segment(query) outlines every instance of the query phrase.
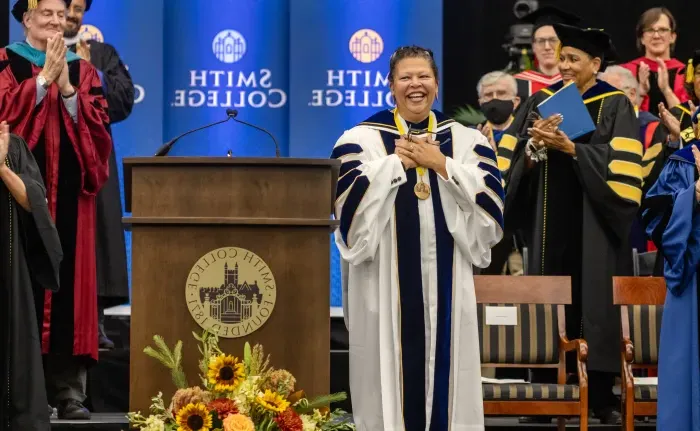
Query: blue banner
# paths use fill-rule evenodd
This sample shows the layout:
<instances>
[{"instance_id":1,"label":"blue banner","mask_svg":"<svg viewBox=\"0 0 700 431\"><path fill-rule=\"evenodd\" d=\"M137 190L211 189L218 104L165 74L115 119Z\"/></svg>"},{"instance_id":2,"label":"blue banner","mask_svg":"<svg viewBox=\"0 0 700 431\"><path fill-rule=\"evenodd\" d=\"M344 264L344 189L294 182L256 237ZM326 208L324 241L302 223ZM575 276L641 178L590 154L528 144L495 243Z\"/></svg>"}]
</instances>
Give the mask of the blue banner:
<instances>
[{"instance_id":1,"label":"blue banner","mask_svg":"<svg viewBox=\"0 0 700 431\"><path fill-rule=\"evenodd\" d=\"M225 118L227 109L236 109L241 120L264 127L277 137L283 155L288 154L288 89L289 54L288 45L289 21L288 0L228 0L196 2L196 8L191 0L169 0L165 6L165 50L164 55L165 109L164 134L168 139L188 130ZM274 144L268 136L252 128L231 121L183 138L172 150L172 155L198 155L225 156L229 150L236 156L275 156Z\"/></svg>"},{"instance_id":2,"label":"blue banner","mask_svg":"<svg viewBox=\"0 0 700 431\"><path fill-rule=\"evenodd\" d=\"M442 2L435 0L385 0L381 1L359 0L295 0L291 3L290 20L290 86L292 90L290 104L289 154L293 157L328 158L337 139L343 132L380 110L392 108L393 102L388 84L389 59L394 50L403 45L419 45L433 50L438 69L442 63ZM331 246L331 306L342 306L339 252L332 241ZM434 107L440 109L439 102Z\"/></svg>"},{"instance_id":3,"label":"blue banner","mask_svg":"<svg viewBox=\"0 0 700 431\"><path fill-rule=\"evenodd\" d=\"M387 80L389 57L398 46L416 44L432 49L439 67L442 63L442 2L434 0L223 0L215 1L169 0L96 0L85 17L83 31L86 36L114 45L131 73L136 87L136 104L130 118L112 127L121 181L122 157L152 155L161 143L187 131L226 118L226 109L237 109L239 119L264 127L276 137L283 155L294 157L328 158L335 142L343 132L377 111L394 107ZM275 156L274 144L265 134L241 124L231 121L185 136L172 148L171 155L225 156L230 149L233 156ZM338 248L332 245L331 306L341 306ZM11 18L11 41L24 39L22 27ZM130 238L127 231L127 248L130 263Z\"/></svg>"}]
</instances>

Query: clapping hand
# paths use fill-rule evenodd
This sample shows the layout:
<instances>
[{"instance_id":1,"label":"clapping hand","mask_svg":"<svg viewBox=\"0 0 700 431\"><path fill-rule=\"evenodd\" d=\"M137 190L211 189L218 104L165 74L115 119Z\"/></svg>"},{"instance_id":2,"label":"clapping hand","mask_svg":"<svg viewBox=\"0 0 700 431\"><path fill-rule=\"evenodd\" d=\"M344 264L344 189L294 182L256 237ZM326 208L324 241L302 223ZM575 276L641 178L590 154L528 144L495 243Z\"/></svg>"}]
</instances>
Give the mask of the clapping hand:
<instances>
[{"instance_id":1,"label":"clapping hand","mask_svg":"<svg viewBox=\"0 0 700 431\"><path fill-rule=\"evenodd\" d=\"M88 62L91 62L91 58L90 49L88 43L84 40L80 39L76 47L76 53L83 59Z\"/></svg>"},{"instance_id":2,"label":"clapping hand","mask_svg":"<svg viewBox=\"0 0 700 431\"><path fill-rule=\"evenodd\" d=\"M480 123L477 127L477 130L481 132L487 139L488 140L490 145L494 151L497 151L497 145L493 137L492 129L490 125L488 124L484 124L483 127Z\"/></svg>"},{"instance_id":3,"label":"clapping hand","mask_svg":"<svg viewBox=\"0 0 700 431\"><path fill-rule=\"evenodd\" d=\"M638 69L638 78L640 85L640 92L642 97L646 96L650 90L650 80L649 82L650 74L650 68L645 62L641 62Z\"/></svg>"},{"instance_id":4,"label":"clapping hand","mask_svg":"<svg viewBox=\"0 0 700 431\"><path fill-rule=\"evenodd\" d=\"M44 66L41 73L49 84L57 80L63 71L66 58L67 47L66 47L61 33L57 33L53 36L48 38L47 43L46 58Z\"/></svg>"}]
</instances>

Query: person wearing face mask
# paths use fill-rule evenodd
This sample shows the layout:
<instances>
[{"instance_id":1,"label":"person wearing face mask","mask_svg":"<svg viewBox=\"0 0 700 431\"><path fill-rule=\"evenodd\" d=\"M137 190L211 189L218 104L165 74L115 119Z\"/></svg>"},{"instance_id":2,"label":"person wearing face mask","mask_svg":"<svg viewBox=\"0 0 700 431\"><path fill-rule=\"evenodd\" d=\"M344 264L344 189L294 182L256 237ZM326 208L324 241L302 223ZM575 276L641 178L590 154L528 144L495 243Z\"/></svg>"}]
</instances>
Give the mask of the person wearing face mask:
<instances>
[{"instance_id":1,"label":"person wearing face mask","mask_svg":"<svg viewBox=\"0 0 700 431\"><path fill-rule=\"evenodd\" d=\"M35 158L45 185L49 211L55 222L64 254L60 270L60 288L58 292L44 291L36 295L41 342L49 401L56 403L59 419L89 419L90 413L82 404L85 399L87 368L98 360L97 309L95 254L95 197L109 176L108 159L113 145L107 126L109 118L100 80L94 67L67 49L63 40L63 28L68 0L17 0L13 7L12 16L24 26L26 41L11 44L0 51L0 117L8 122L11 131L24 139Z\"/></svg>"},{"instance_id":2,"label":"person wearing face mask","mask_svg":"<svg viewBox=\"0 0 700 431\"><path fill-rule=\"evenodd\" d=\"M355 426L363 430L484 430L484 422L476 306L472 267L487 267L490 261L492 248L502 237L503 225L502 207L503 191L494 151L480 131L465 127L431 108L438 94L438 71L431 51L417 46L408 46L397 49L390 59L388 80L396 105L395 109L381 111L344 133L335 145L331 157L342 162L334 214L341 223L334 236L342 258L343 303L350 340L350 381Z\"/></svg>"},{"instance_id":3,"label":"person wearing face mask","mask_svg":"<svg viewBox=\"0 0 700 431\"><path fill-rule=\"evenodd\" d=\"M520 220L529 252L531 275L570 275L572 283L572 304L566 310L566 330L571 339L584 338L588 343L589 407L604 424L620 424L619 401L612 392L615 377L620 371L619 337L620 329L619 315L612 301L612 275L631 275L632 265L628 236L642 197L642 148L634 106L624 92L598 79L597 75L607 56L614 52L610 37L601 30L580 28L558 24L554 27L561 41L559 68L563 81L533 95L521 109L507 133L518 138L512 152L498 152L499 162L506 186L506 219ZM539 119L538 105L563 87L564 83L575 85L595 126L595 130L573 140L558 128L564 119L557 115ZM556 376L547 374L547 370L532 370L537 382L555 382Z\"/></svg>"},{"instance_id":4,"label":"person wearing face mask","mask_svg":"<svg viewBox=\"0 0 700 431\"><path fill-rule=\"evenodd\" d=\"M558 23L572 25L576 25L581 20L578 16L561 10L553 6L546 5L539 8L522 18L524 22L532 24L532 50L535 61L535 69L524 71L514 75L518 84L518 95L523 103L529 97L542 89L550 86L561 80L558 68L558 60L555 53L559 40L553 26Z\"/></svg>"},{"instance_id":5,"label":"person wearing face mask","mask_svg":"<svg viewBox=\"0 0 700 431\"><path fill-rule=\"evenodd\" d=\"M479 97L480 109L488 121L484 124L477 127L487 138L495 152L505 136L504 145L510 146L509 142L514 142L514 138L504 134L513 121L513 113L520 104L520 99L517 95L517 84L514 77L502 71L494 71L486 74L480 79L477 85L477 93ZM509 228L509 223L505 223L506 227L502 241L492 249L492 261L488 268L483 269L480 274L496 274L523 275L522 255L517 248L513 230Z\"/></svg>"},{"instance_id":6,"label":"person wearing face mask","mask_svg":"<svg viewBox=\"0 0 700 431\"><path fill-rule=\"evenodd\" d=\"M641 111L648 111L655 115L659 116L659 103L665 103L667 107L674 107L688 100L688 95L684 87L684 72L685 65L680 61L671 57L677 38L675 18L666 7L655 7L644 12L640 18L636 28L637 42L637 47L645 55L623 65L633 73L640 82L643 99L640 105Z\"/></svg>"}]
</instances>

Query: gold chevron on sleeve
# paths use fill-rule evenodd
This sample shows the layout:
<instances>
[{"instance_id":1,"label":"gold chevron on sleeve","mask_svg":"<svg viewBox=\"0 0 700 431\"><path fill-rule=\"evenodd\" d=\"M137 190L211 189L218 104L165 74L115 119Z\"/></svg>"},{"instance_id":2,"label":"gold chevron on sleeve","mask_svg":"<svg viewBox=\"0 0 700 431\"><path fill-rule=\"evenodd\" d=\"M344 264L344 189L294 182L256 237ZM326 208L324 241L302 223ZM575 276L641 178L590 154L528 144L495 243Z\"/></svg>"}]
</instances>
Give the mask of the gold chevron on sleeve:
<instances>
[{"instance_id":1,"label":"gold chevron on sleeve","mask_svg":"<svg viewBox=\"0 0 700 431\"><path fill-rule=\"evenodd\" d=\"M641 141L629 138L617 137L612 139L610 143L611 147L616 151L622 151L632 153L637 155L641 157L643 154Z\"/></svg>"},{"instance_id":2,"label":"gold chevron on sleeve","mask_svg":"<svg viewBox=\"0 0 700 431\"><path fill-rule=\"evenodd\" d=\"M640 188L629 185L621 182L613 181L607 181L608 186L620 197L634 202L639 205L641 203L642 191Z\"/></svg>"},{"instance_id":3,"label":"gold chevron on sleeve","mask_svg":"<svg viewBox=\"0 0 700 431\"><path fill-rule=\"evenodd\" d=\"M642 168L642 174L645 179L649 176L656 162L654 161L653 161Z\"/></svg>"},{"instance_id":4,"label":"gold chevron on sleeve","mask_svg":"<svg viewBox=\"0 0 700 431\"><path fill-rule=\"evenodd\" d=\"M644 154L643 161L648 161L654 159L660 153L663 148L661 143L656 143L647 149Z\"/></svg>"},{"instance_id":5,"label":"gold chevron on sleeve","mask_svg":"<svg viewBox=\"0 0 700 431\"><path fill-rule=\"evenodd\" d=\"M637 179L642 180L642 166L636 163L619 160L612 160L608 166L611 173L618 175L623 175Z\"/></svg>"},{"instance_id":6,"label":"gold chevron on sleeve","mask_svg":"<svg viewBox=\"0 0 700 431\"><path fill-rule=\"evenodd\" d=\"M499 142L498 149L504 148L514 152L517 143L517 139L513 136L508 134L504 134L501 139L500 144Z\"/></svg>"},{"instance_id":7,"label":"gold chevron on sleeve","mask_svg":"<svg viewBox=\"0 0 700 431\"><path fill-rule=\"evenodd\" d=\"M502 156L498 156L497 159L498 163L498 167L501 172L505 172L509 169L511 164L511 160L507 158Z\"/></svg>"}]
</instances>

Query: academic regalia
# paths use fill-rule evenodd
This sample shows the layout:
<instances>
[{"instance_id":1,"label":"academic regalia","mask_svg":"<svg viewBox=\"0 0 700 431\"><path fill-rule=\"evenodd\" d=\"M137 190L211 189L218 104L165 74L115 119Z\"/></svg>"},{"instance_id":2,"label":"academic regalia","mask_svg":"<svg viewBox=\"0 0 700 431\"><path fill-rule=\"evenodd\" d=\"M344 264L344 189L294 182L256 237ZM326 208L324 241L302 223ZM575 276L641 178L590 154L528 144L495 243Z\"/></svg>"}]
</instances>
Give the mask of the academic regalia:
<instances>
[{"instance_id":1,"label":"academic regalia","mask_svg":"<svg viewBox=\"0 0 700 431\"><path fill-rule=\"evenodd\" d=\"M695 138L691 119L692 115L689 100L669 109L670 112L680 121L681 135L681 140L684 145L694 140Z\"/></svg>"},{"instance_id":2,"label":"academic regalia","mask_svg":"<svg viewBox=\"0 0 700 431\"><path fill-rule=\"evenodd\" d=\"M414 191L417 181L417 169L404 170L399 157L395 153L395 140L407 131L407 123L394 111L384 110L344 133L335 146L331 157L342 161L335 208L340 225L334 236L342 257L344 309L349 332L350 358L350 383L355 423L359 431L468 430L483 430L484 425L477 320L472 265L483 268L489 264L491 247L501 239L503 226L501 179L496 164L494 151L481 133L463 126L434 110L427 121L411 125L412 130L428 128L438 133L435 137L447 159L447 180L427 169L420 182L429 184L431 191L426 200L418 199Z\"/></svg>"},{"instance_id":3,"label":"academic regalia","mask_svg":"<svg viewBox=\"0 0 700 431\"><path fill-rule=\"evenodd\" d=\"M106 126L109 120L101 83L93 66L69 52L68 60L69 78L77 93L77 122L72 119L63 101L56 85L51 85L44 99L35 107L37 92L36 78L44 63L45 55L22 42L0 50L0 118L8 121L12 132L22 136L35 156L47 189L48 208L56 223L64 253L60 276L62 290L55 294L47 291L44 300L37 305L43 318L42 329L42 353L61 353L97 359L97 311L95 253L95 196L108 178L108 160L112 147L111 139Z\"/></svg>"},{"instance_id":4,"label":"academic regalia","mask_svg":"<svg viewBox=\"0 0 700 431\"><path fill-rule=\"evenodd\" d=\"M622 65L633 73L634 77L639 79L638 72L641 63L646 63L650 69L649 83L650 87L649 93L645 95L640 106L640 110L650 112L654 115L658 116L658 104L663 101L666 105L666 100L658 86L658 63L645 57L641 57ZM671 85L674 93L681 103L685 102L689 99L684 87L684 78L685 64L676 59L671 59L665 61L669 76L669 82Z\"/></svg>"},{"instance_id":5,"label":"academic regalia","mask_svg":"<svg viewBox=\"0 0 700 431\"><path fill-rule=\"evenodd\" d=\"M698 306L698 266L700 262L700 215L695 195L695 182L699 179L691 147L699 144L695 142L672 155L654 185L649 191L645 202L644 219L648 235L652 238L665 260L664 273L667 289L661 328L659 350L657 428L664 431L688 431L700 429L700 363Z\"/></svg>"},{"instance_id":6,"label":"academic regalia","mask_svg":"<svg viewBox=\"0 0 700 431\"><path fill-rule=\"evenodd\" d=\"M109 159L110 176L97 196L97 232L96 239L98 294L103 305L108 307L129 302L128 279L124 231L122 221L122 208L116 154L113 150ZM134 102L134 86L130 75L114 47L108 44L89 40L91 64L97 69L108 105L108 111L111 125L124 120L130 115ZM76 51L76 45L67 41L71 50Z\"/></svg>"},{"instance_id":7,"label":"academic regalia","mask_svg":"<svg viewBox=\"0 0 700 431\"><path fill-rule=\"evenodd\" d=\"M553 26L556 24L562 24L575 25L580 21L580 17L550 5L544 5L522 18L524 22L532 24L532 31L533 39L535 34L541 27L548 26ZM546 75L537 70L527 70L514 75L518 86L518 95L521 100L521 107L527 98L543 89L547 88L561 80L561 76L558 73L552 76Z\"/></svg>"},{"instance_id":8,"label":"academic regalia","mask_svg":"<svg viewBox=\"0 0 700 431\"><path fill-rule=\"evenodd\" d=\"M3 374L2 395L0 405L0 431L50 431L49 418L44 380L39 331L34 305L35 296L43 296L44 288L55 292L59 287L59 268L62 257L61 246L57 232L48 209L43 181L37 165L25 142L16 135L11 135L6 163L14 173L18 175L25 185L31 212L24 210L12 197L4 182L0 181L0 253L2 257L0 292L0 325L3 343L3 353L0 357L0 368Z\"/></svg>"},{"instance_id":9,"label":"academic regalia","mask_svg":"<svg viewBox=\"0 0 700 431\"><path fill-rule=\"evenodd\" d=\"M548 160L537 163L531 170L526 170L525 144L529 138L527 130L531 125L529 113L537 110L537 105L562 87L562 82L532 96L517 116L498 152L499 167L506 183L506 220L522 224L530 254L530 275L571 275L573 305L567 309L567 332L570 338L585 338L589 346L588 366L590 370L619 373L619 314L612 302L612 276L630 274L632 269L628 235L641 199L641 168L642 146L639 140L639 130L632 104L622 92L602 81L598 82L582 96L597 129L593 132L576 139L576 159L559 151L547 150Z\"/></svg>"}]
</instances>

